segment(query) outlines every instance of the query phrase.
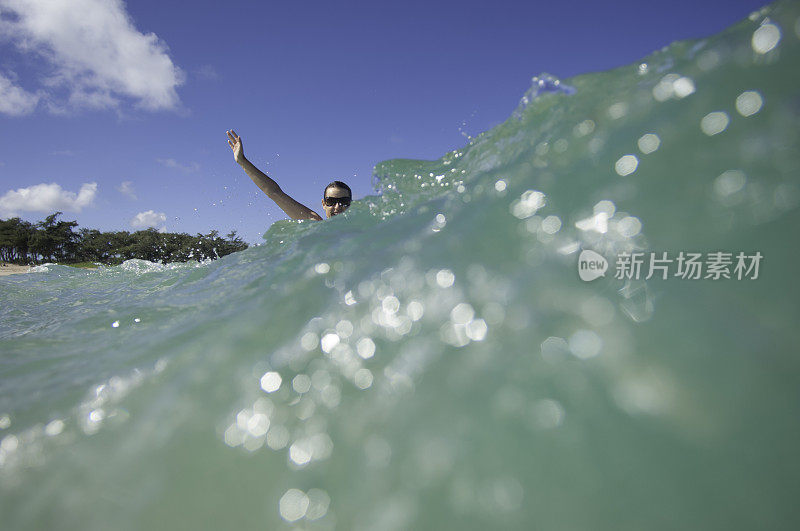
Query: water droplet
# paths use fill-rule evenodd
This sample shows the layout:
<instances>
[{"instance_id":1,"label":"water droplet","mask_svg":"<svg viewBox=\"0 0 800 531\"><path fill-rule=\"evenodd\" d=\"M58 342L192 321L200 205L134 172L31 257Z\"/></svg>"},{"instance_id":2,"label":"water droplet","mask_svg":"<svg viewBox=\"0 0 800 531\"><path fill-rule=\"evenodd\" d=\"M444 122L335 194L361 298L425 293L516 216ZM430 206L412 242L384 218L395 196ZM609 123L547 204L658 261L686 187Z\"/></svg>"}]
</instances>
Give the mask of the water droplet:
<instances>
[{"instance_id":1,"label":"water droplet","mask_svg":"<svg viewBox=\"0 0 800 531\"><path fill-rule=\"evenodd\" d=\"M413 321L417 321L423 317L424 311L424 305L420 302L415 300L408 303L406 309L406 313Z\"/></svg>"},{"instance_id":2,"label":"water droplet","mask_svg":"<svg viewBox=\"0 0 800 531\"><path fill-rule=\"evenodd\" d=\"M373 381L373 375L371 371L365 368L357 370L354 376L354 381L355 385L361 389L367 389L372 385Z\"/></svg>"},{"instance_id":3,"label":"water droplet","mask_svg":"<svg viewBox=\"0 0 800 531\"><path fill-rule=\"evenodd\" d=\"M748 117L759 112L761 109L763 104L763 100L760 94L755 91L745 91L738 96L735 103L736 109L739 114L745 117Z\"/></svg>"},{"instance_id":4,"label":"water droplet","mask_svg":"<svg viewBox=\"0 0 800 531\"><path fill-rule=\"evenodd\" d=\"M554 215L545 217L541 224L541 230L547 234L555 234L561 229L562 223L559 217Z\"/></svg>"},{"instance_id":5,"label":"water droplet","mask_svg":"<svg viewBox=\"0 0 800 531\"><path fill-rule=\"evenodd\" d=\"M272 393L276 391L280 388L282 381L281 376L276 372L271 371L264 374L260 381L261 388L268 393Z\"/></svg>"},{"instance_id":6,"label":"water droplet","mask_svg":"<svg viewBox=\"0 0 800 531\"><path fill-rule=\"evenodd\" d=\"M626 115L628 111L628 107L627 103L623 102L617 102L610 106L608 110L608 115L614 120L621 118Z\"/></svg>"},{"instance_id":7,"label":"water droplet","mask_svg":"<svg viewBox=\"0 0 800 531\"><path fill-rule=\"evenodd\" d=\"M454 307L451 312L451 319L454 324L459 324L463 325L467 323L473 319L474 315L474 311L471 305L464 303L460 303Z\"/></svg>"},{"instance_id":8,"label":"water droplet","mask_svg":"<svg viewBox=\"0 0 800 531\"><path fill-rule=\"evenodd\" d=\"M47 424L44 431L45 431L46 435L51 436L55 436L59 434L63 431L64 427L64 423L62 420L56 419Z\"/></svg>"},{"instance_id":9,"label":"water droplet","mask_svg":"<svg viewBox=\"0 0 800 531\"><path fill-rule=\"evenodd\" d=\"M581 359L587 359L598 355L602 349L603 343L602 339L594 332L590 330L578 330L569 338L569 347L573 355Z\"/></svg>"},{"instance_id":10,"label":"water droplet","mask_svg":"<svg viewBox=\"0 0 800 531\"><path fill-rule=\"evenodd\" d=\"M306 519L311 521L319 519L323 517L327 514L331 500L328 494L323 490L314 488L309 490L307 494L309 501L309 505L305 515Z\"/></svg>"},{"instance_id":11,"label":"water droplet","mask_svg":"<svg viewBox=\"0 0 800 531\"><path fill-rule=\"evenodd\" d=\"M448 269L441 269L436 274L436 282L439 287L443 288L447 288L451 287L454 283L455 277L452 271Z\"/></svg>"},{"instance_id":12,"label":"water droplet","mask_svg":"<svg viewBox=\"0 0 800 531\"><path fill-rule=\"evenodd\" d=\"M762 25L754 32L751 43L754 51L760 54L765 54L775 48L781 39L781 31L775 24L767 23Z\"/></svg>"},{"instance_id":13,"label":"water droplet","mask_svg":"<svg viewBox=\"0 0 800 531\"><path fill-rule=\"evenodd\" d=\"M678 98L683 98L688 96L695 92L695 86L693 80L687 77L681 77L673 82L673 89L674 95Z\"/></svg>"},{"instance_id":14,"label":"water droplet","mask_svg":"<svg viewBox=\"0 0 800 531\"><path fill-rule=\"evenodd\" d=\"M728 127L730 120L728 116L725 112L718 111L712 112L703 117L700 124L701 129L707 136L712 136L722 132Z\"/></svg>"},{"instance_id":15,"label":"water droplet","mask_svg":"<svg viewBox=\"0 0 800 531\"><path fill-rule=\"evenodd\" d=\"M482 341L486 336L488 329L486 322L482 319L471 320L466 326L465 329L466 336L473 341Z\"/></svg>"},{"instance_id":16,"label":"water droplet","mask_svg":"<svg viewBox=\"0 0 800 531\"><path fill-rule=\"evenodd\" d=\"M320 342L322 350L326 353L330 353L340 342L340 337L334 333L330 333L323 336Z\"/></svg>"},{"instance_id":17,"label":"water droplet","mask_svg":"<svg viewBox=\"0 0 800 531\"><path fill-rule=\"evenodd\" d=\"M620 157L615 164L615 171L621 176L626 176L636 171L638 164L638 160L636 156L631 154Z\"/></svg>"},{"instance_id":18,"label":"water droplet","mask_svg":"<svg viewBox=\"0 0 800 531\"><path fill-rule=\"evenodd\" d=\"M716 178L713 185L714 191L718 196L723 197L731 195L741 190L745 186L746 178L745 174L738 170L727 170Z\"/></svg>"},{"instance_id":19,"label":"water droplet","mask_svg":"<svg viewBox=\"0 0 800 531\"><path fill-rule=\"evenodd\" d=\"M285 492L279 502L279 511L282 518L289 522L297 521L305 516L309 506L309 497L301 490L292 488Z\"/></svg>"},{"instance_id":20,"label":"water droplet","mask_svg":"<svg viewBox=\"0 0 800 531\"><path fill-rule=\"evenodd\" d=\"M631 216L626 216L619 221L616 225L617 232L624 237L630 238L640 233L642 226L641 222L638 218Z\"/></svg>"},{"instance_id":21,"label":"water droplet","mask_svg":"<svg viewBox=\"0 0 800 531\"><path fill-rule=\"evenodd\" d=\"M359 340L356 344L356 348L359 355L361 357L364 359L368 359L374 356L375 350L375 344L370 337L364 337Z\"/></svg>"},{"instance_id":22,"label":"water droplet","mask_svg":"<svg viewBox=\"0 0 800 531\"><path fill-rule=\"evenodd\" d=\"M293 378L292 383L292 387L296 393L303 394L308 392L311 386L311 381L310 377L304 374L298 374Z\"/></svg>"},{"instance_id":23,"label":"water droplet","mask_svg":"<svg viewBox=\"0 0 800 531\"><path fill-rule=\"evenodd\" d=\"M640 150L643 154L649 154L655 151L659 148L660 144L660 139L657 135L652 133L648 133L639 138L637 142L638 146Z\"/></svg>"}]
</instances>

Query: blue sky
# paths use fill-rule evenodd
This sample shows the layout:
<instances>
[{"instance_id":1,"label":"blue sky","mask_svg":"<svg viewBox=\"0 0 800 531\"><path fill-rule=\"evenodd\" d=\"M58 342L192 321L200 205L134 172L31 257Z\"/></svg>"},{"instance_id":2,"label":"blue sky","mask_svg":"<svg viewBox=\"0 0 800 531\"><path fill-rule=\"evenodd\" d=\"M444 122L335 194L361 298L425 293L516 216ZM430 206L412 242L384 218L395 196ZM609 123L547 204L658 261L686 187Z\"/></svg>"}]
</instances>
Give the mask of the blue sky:
<instances>
[{"instance_id":1,"label":"blue sky","mask_svg":"<svg viewBox=\"0 0 800 531\"><path fill-rule=\"evenodd\" d=\"M373 193L370 180L373 165L388 158L434 159L466 143L465 134L475 135L507 119L535 75L545 71L562 78L626 65L676 40L711 36L765 4L749 0L521 2L517 1L289 2L175 2L104 0L0 0L0 216L39 220L57 208L84 227L127 231L150 226L178 232L237 231L247 241L256 244L271 223L285 216L234 163L224 132L231 127L242 136L246 156L271 176L293 197L322 214L320 203L323 186L336 178L350 183L356 199Z\"/></svg>"}]
</instances>

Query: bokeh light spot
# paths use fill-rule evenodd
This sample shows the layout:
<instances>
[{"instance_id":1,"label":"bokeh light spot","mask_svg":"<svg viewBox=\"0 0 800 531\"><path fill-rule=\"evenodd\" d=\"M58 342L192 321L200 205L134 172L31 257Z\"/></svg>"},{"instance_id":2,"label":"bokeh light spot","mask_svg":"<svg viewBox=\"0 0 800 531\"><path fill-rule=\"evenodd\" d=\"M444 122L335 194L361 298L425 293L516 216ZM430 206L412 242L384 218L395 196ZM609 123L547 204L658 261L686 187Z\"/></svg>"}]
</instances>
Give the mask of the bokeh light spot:
<instances>
[{"instance_id":1,"label":"bokeh light spot","mask_svg":"<svg viewBox=\"0 0 800 531\"><path fill-rule=\"evenodd\" d=\"M700 125L702 131L708 136L712 136L722 132L728 127L730 120L726 112L716 111L708 114L702 118Z\"/></svg>"},{"instance_id":2,"label":"bokeh light spot","mask_svg":"<svg viewBox=\"0 0 800 531\"><path fill-rule=\"evenodd\" d=\"M637 170L638 164L638 159L635 155L629 154L623 156L615 162L615 171L621 176L626 176L631 174Z\"/></svg>"},{"instance_id":3,"label":"bokeh light spot","mask_svg":"<svg viewBox=\"0 0 800 531\"><path fill-rule=\"evenodd\" d=\"M261 388L268 393L272 393L276 391L280 388L282 381L281 376L276 372L270 371L263 375L260 381Z\"/></svg>"},{"instance_id":4,"label":"bokeh light spot","mask_svg":"<svg viewBox=\"0 0 800 531\"><path fill-rule=\"evenodd\" d=\"M660 145L660 138L656 134L652 133L647 133L638 139L637 144L640 151L644 154L648 154L652 153L658 149Z\"/></svg>"},{"instance_id":5,"label":"bokeh light spot","mask_svg":"<svg viewBox=\"0 0 800 531\"><path fill-rule=\"evenodd\" d=\"M781 39L781 31L775 24L767 23L762 25L754 32L751 43L753 49L756 53L765 54L775 48Z\"/></svg>"},{"instance_id":6,"label":"bokeh light spot","mask_svg":"<svg viewBox=\"0 0 800 531\"><path fill-rule=\"evenodd\" d=\"M285 492L279 502L279 511L282 518L289 522L294 522L304 517L309 506L309 498L302 490L292 488Z\"/></svg>"},{"instance_id":7,"label":"bokeh light spot","mask_svg":"<svg viewBox=\"0 0 800 531\"><path fill-rule=\"evenodd\" d=\"M735 103L736 109L739 114L745 117L748 117L759 112L763 105L763 100L760 94L756 91L745 91L738 96Z\"/></svg>"}]
</instances>

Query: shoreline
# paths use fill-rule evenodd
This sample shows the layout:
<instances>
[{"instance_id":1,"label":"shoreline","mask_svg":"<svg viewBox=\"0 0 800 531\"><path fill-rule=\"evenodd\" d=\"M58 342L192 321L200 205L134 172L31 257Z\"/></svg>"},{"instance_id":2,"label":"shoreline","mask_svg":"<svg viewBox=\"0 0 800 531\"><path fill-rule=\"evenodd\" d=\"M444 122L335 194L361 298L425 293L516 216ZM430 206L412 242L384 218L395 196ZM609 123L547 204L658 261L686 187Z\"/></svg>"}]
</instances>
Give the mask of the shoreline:
<instances>
[{"instance_id":1,"label":"shoreline","mask_svg":"<svg viewBox=\"0 0 800 531\"><path fill-rule=\"evenodd\" d=\"M30 272L31 266L14 264L2 262L0 265L0 276L6 276L16 274L22 274Z\"/></svg>"},{"instance_id":2,"label":"shoreline","mask_svg":"<svg viewBox=\"0 0 800 531\"><path fill-rule=\"evenodd\" d=\"M0 262L0 277L18 274L26 274L31 272L34 266L13 264L13 263ZM76 267L76 269L82 269L88 271L99 269L99 266L87 267ZM70 264L64 264L72 267Z\"/></svg>"}]
</instances>

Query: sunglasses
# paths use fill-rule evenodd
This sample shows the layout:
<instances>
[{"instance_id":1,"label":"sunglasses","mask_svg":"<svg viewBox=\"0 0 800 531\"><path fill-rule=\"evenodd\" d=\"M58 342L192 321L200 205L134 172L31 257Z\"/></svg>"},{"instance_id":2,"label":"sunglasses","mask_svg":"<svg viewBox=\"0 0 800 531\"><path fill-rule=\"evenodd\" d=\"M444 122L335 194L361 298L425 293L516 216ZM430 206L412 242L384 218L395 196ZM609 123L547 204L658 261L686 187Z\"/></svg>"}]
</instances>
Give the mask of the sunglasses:
<instances>
[{"instance_id":1,"label":"sunglasses","mask_svg":"<svg viewBox=\"0 0 800 531\"><path fill-rule=\"evenodd\" d=\"M333 206L338 203L345 207L349 207L351 202L351 197L325 197L323 200L326 206Z\"/></svg>"}]
</instances>

